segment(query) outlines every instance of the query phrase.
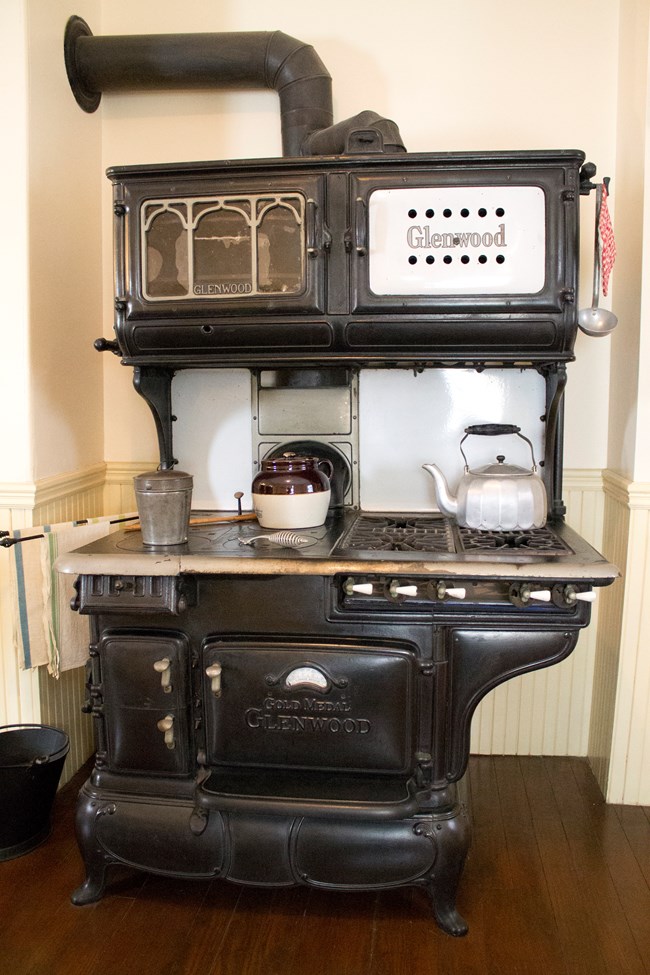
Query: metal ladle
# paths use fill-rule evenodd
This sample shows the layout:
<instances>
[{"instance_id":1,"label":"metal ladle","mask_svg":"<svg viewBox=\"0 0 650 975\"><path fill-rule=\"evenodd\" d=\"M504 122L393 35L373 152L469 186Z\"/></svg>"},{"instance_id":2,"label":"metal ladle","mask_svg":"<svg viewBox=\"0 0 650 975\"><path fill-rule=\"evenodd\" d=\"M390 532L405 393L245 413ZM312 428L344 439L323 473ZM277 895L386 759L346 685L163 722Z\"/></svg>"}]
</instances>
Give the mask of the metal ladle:
<instances>
[{"instance_id":1,"label":"metal ladle","mask_svg":"<svg viewBox=\"0 0 650 975\"><path fill-rule=\"evenodd\" d=\"M596 189L595 239L594 272L592 304L590 308L581 309L578 313L578 325L583 332L593 337L607 336L618 324L618 318L612 311L598 307L601 278L601 262L599 228L603 188L601 183Z\"/></svg>"}]
</instances>

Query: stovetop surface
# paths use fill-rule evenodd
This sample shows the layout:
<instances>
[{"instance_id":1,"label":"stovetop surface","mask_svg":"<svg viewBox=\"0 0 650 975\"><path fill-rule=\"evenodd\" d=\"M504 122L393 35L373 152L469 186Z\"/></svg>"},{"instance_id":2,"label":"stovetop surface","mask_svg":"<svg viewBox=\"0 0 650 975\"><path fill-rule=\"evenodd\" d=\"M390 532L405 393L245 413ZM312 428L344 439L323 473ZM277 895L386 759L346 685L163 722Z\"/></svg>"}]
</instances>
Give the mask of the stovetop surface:
<instances>
[{"instance_id":1,"label":"stovetop surface","mask_svg":"<svg viewBox=\"0 0 650 975\"><path fill-rule=\"evenodd\" d=\"M261 528L256 520L211 522L191 525L187 543L175 546L144 546L140 530L122 529L59 558L57 568L63 572L107 574L114 571L159 575L186 572L326 572L421 572L442 571L450 575L474 574L508 577L523 572L539 576L580 576L613 579L619 573L602 556L563 522L527 532L480 532L461 528L438 513L359 512L348 509L332 509L322 527L295 530L293 539L280 536L279 544L271 539L278 533ZM193 512L192 520L234 517L234 512Z\"/></svg>"}]
</instances>

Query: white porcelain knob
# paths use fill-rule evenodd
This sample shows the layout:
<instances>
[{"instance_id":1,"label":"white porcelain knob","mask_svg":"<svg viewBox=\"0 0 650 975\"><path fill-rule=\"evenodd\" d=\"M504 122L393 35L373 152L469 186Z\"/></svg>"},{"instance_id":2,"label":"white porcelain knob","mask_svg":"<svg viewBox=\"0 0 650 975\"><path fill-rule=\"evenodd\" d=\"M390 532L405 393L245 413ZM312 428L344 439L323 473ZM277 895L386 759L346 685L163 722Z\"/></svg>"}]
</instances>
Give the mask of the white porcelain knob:
<instances>
[{"instance_id":1,"label":"white porcelain knob","mask_svg":"<svg viewBox=\"0 0 650 975\"><path fill-rule=\"evenodd\" d=\"M540 590L536 591L531 591L529 594L530 599L533 599L538 601L549 602L551 599L551 594L550 590Z\"/></svg>"},{"instance_id":2,"label":"white porcelain knob","mask_svg":"<svg viewBox=\"0 0 650 975\"><path fill-rule=\"evenodd\" d=\"M372 595L373 591L373 583L361 583L359 584L353 584L351 587L352 592L361 594L366 595Z\"/></svg>"},{"instance_id":3,"label":"white porcelain knob","mask_svg":"<svg viewBox=\"0 0 650 975\"><path fill-rule=\"evenodd\" d=\"M457 599L464 599L466 596L466 588L447 588L445 594L446 596Z\"/></svg>"},{"instance_id":4,"label":"white porcelain knob","mask_svg":"<svg viewBox=\"0 0 650 975\"><path fill-rule=\"evenodd\" d=\"M579 592L575 593L575 599L583 601L592 603L596 601L597 595L596 591L589 591L587 592Z\"/></svg>"},{"instance_id":5,"label":"white porcelain knob","mask_svg":"<svg viewBox=\"0 0 650 975\"><path fill-rule=\"evenodd\" d=\"M412 596L412 597L417 596L418 591L417 586L413 585L407 585L391 587L391 594L397 595Z\"/></svg>"}]
</instances>

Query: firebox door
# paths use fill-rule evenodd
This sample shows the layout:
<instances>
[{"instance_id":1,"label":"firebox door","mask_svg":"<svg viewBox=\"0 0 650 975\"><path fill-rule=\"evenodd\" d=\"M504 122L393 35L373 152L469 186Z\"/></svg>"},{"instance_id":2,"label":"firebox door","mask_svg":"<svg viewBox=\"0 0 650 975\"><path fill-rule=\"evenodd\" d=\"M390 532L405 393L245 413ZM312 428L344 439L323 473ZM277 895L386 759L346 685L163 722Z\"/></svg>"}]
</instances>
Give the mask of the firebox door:
<instances>
[{"instance_id":1,"label":"firebox door","mask_svg":"<svg viewBox=\"0 0 650 975\"><path fill-rule=\"evenodd\" d=\"M209 765L263 765L272 767L402 774L409 772L414 764L416 655L409 647L291 642L243 641L209 641L203 652L207 759Z\"/></svg>"},{"instance_id":2,"label":"firebox door","mask_svg":"<svg viewBox=\"0 0 650 975\"><path fill-rule=\"evenodd\" d=\"M109 763L112 770L167 775L187 775L190 771L190 725L188 707L189 645L183 633L174 632L116 631L106 634L99 643L104 701L103 713L109 749Z\"/></svg>"}]
</instances>

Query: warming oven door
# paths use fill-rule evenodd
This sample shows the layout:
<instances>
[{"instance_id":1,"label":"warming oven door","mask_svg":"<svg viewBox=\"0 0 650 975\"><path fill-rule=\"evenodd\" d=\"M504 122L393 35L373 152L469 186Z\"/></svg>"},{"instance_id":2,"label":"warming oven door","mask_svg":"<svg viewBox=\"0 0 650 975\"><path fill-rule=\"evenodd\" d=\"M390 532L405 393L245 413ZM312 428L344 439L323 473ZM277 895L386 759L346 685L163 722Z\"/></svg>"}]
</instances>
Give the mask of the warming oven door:
<instances>
[{"instance_id":1,"label":"warming oven door","mask_svg":"<svg viewBox=\"0 0 650 975\"><path fill-rule=\"evenodd\" d=\"M414 766L417 707L417 671L415 650L405 645L382 645L261 639L209 640L203 650L207 764L211 766L249 766L407 776Z\"/></svg>"},{"instance_id":2,"label":"warming oven door","mask_svg":"<svg viewBox=\"0 0 650 975\"><path fill-rule=\"evenodd\" d=\"M411 172L407 182L400 172L353 176L351 290L353 312L387 316L408 313L413 322L396 325L388 319L349 323L350 344L364 345L364 335L382 345L465 345L475 348L492 345L555 349L575 313L577 227L581 154L535 166L518 165L462 167Z\"/></svg>"}]
</instances>

